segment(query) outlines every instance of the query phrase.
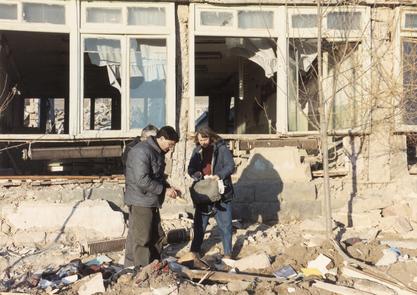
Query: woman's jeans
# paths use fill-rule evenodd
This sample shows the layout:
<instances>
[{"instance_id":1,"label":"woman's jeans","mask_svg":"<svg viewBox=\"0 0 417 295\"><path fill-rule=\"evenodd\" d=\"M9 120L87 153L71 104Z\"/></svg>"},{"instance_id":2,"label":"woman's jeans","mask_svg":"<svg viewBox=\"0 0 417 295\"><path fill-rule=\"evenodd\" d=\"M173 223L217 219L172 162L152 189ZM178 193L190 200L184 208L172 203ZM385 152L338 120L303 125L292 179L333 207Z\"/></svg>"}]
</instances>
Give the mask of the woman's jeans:
<instances>
[{"instance_id":1,"label":"woman's jeans","mask_svg":"<svg viewBox=\"0 0 417 295\"><path fill-rule=\"evenodd\" d=\"M232 252L232 209L230 201L222 202L209 205L197 205L195 210L194 221L194 237L191 246L191 252L196 252L200 254L206 228L207 227L209 218L214 215L216 219L217 225L220 230L221 235L222 239L223 249L224 255L228 255L231 256Z\"/></svg>"}]
</instances>

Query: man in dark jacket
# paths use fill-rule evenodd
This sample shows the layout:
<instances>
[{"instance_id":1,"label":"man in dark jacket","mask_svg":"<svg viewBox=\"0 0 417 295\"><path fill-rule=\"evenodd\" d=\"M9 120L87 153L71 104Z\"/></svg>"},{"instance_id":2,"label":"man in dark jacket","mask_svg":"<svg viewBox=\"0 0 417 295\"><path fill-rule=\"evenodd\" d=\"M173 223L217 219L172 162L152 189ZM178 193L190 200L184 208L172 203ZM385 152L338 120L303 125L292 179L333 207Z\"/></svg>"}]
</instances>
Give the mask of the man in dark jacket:
<instances>
[{"instance_id":1,"label":"man in dark jacket","mask_svg":"<svg viewBox=\"0 0 417 295\"><path fill-rule=\"evenodd\" d=\"M206 126L197 131L196 136L196 146L192 154L188 167L188 174L197 181L203 178L212 178L222 182L224 187L221 200L213 204L205 205L201 205L195 204L194 227L194 237L191 246L191 251L194 255L195 263L199 261L199 256L209 218L214 212L216 221L221 232L224 256L230 258L232 255L232 214L231 201L234 195L231 177L235 167L233 157L223 139Z\"/></svg>"},{"instance_id":2,"label":"man in dark jacket","mask_svg":"<svg viewBox=\"0 0 417 295\"><path fill-rule=\"evenodd\" d=\"M160 259L164 234L161 226L161 222L159 210L164 202L165 196L173 198L177 197L179 191L172 187L166 182L164 174L165 164L165 154L171 149L173 149L179 138L175 130L169 126L165 126L158 131L156 136L149 137L146 141L136 144L129 152L127 156L126 167L126 188L124 198L125 204L129 206L130 210L129 217L129 228L126 245L125 262L125 267L134 266L143 266L148 264L155 259Z\"/></svg>"}]
</instances>

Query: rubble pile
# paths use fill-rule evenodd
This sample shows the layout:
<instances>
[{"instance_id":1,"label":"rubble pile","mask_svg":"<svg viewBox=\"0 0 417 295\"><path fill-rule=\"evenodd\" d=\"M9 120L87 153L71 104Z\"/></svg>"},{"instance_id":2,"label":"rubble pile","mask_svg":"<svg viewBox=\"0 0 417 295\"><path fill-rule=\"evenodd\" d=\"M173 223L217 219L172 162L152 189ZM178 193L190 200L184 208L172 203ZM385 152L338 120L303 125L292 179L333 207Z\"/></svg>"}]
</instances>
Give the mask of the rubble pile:
<instances>
[{"instance_id":1,"label":"rubble pile","mask_svg":"<svg viewBox=\"0 0 417 295\"><path fill-rule=\"evenodd\" d=\"M417 294L417 239L415 234L417 228L415 196L410 194L403 198L395 198L395 193L387 191L383 196L371 196L361 193L348 200L351 204L333 212L334 239L327 239L324 230L323 217L273 224L256 223L233 220L233 259L227 259L222 256L221 238L214 219L210 219L202 249L202 257L196 261L189 253L193 222L193 215L184 211L163 216L162 225L167 235L162 261L156 261L144 267L135 269L123 267L124 251L108 252L90 252L83 242L104 237L103 243L115 241L121 245L126 234L123 213L108 201L86 198L84 193L79 199L53 203L33 198L2 198L0 258L0 292L85 295L97 293L114 294L352 294ZM42 208L42 214L35 214L34 208Z\"/></svg>"},{"instance_id":2,"label":"rubble pile","mask_svg":"<svg viewBox=\"0 0 417 295\"><path fill-rule=\"evenodd\" d=\"M201 259L205 264L195 265L186 258L189 248L189 240L166 246L163 255L164 259L138 269L123 268L123 252L115 252L93 257L82 253L83 249L71 244L44 250L6 247L0 250L0 263L6 270L0 279L0 291L9 292L76 294L86 295L101 292L109 294L285 294L417 294L417 242L403 239L381 239L379 235L370 240L357 237L342 237L339 244L328 241L321 230L307 227L314 225L314 221L299 223L267 225L263 224L245 224L234 220L234 259L224 259L221 254L221 241L217 233L215 222L211 222L203 248L205 254ZM183 228L189 231L193 220L182 212L177 219L164 220L163 225L166 230ZM356 231L352 228L347 236L353 236ZM335 233L343 229L335 227Z\"/></svg>"}]
</instances>

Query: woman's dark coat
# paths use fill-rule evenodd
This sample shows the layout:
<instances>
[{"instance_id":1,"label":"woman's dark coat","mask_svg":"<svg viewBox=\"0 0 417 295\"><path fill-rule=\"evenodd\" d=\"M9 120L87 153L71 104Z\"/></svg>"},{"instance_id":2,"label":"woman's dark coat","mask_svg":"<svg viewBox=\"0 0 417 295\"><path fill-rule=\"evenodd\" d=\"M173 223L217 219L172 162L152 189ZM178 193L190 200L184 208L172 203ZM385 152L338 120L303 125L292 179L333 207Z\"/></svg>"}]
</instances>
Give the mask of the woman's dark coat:
<instances>
[{"instance_id":1,"label":"woman's dark coat","mask_svg":"<svg viewBox=\"0 0 417 295\"><path fill-rule=\"evenodd\" d=\"M224 182L225 190L224 194L222 196L222 201L228 201L232 199L234 194L232 185L231 176L235 169L233 157L225 142L222 139L213 144L212 171L212 175L217 175ZM195 172L202 172L203 167L202 158L202 148L199 144L193 151L189 164L188 169L188 173L192 178Z\"/></svg>"}]
</instances>

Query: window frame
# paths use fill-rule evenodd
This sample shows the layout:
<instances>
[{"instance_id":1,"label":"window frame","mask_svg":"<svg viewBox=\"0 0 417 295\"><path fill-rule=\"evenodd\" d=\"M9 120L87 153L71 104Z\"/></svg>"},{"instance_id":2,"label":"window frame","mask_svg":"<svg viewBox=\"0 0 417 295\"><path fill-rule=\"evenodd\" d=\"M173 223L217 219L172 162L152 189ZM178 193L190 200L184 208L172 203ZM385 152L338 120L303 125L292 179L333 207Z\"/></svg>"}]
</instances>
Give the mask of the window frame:
<instances>
[{"instance_id":1,"label":"window frame","mask_svg":"<svg viewBox=\"0 0 417 295\"><path fill-rule=\"evenodd\" d=\"M81 3L81 17L80 38L82 41L85 36L96 37L101 37L110 36L115 37L119 36L121 40L122 61L121 66L121 78L122 82L121 89L121 130L83 130L83 107L82 103L84 87L83 75L80 79L80 95L78 111L78 120L79 122L77 138L130 138L138 135L141 129L130 129L130 102L129 59L129 41L131 38L154 39L165 39L167 51L167 69L166 92L165 105L166 109L165 118L165 124L175 126L176 122L176 113L168 110L176 110L176 80L175 69L176 65L175 58L175 7L174 3L139 3L121 2L111 3L99 1ZM127 15L129 7L164 7L166 20L165 26L136 26L127 24ZM85 22L86 16L85 9L88 7L100 7L100 3L112 4L111 7L122 7L123 19L124 23L120 25L114 24L91 24ZM84 76L83 65L83 56L80 56L80 70ZM79 44L82 49L85 44Z\"/></svg>"}]
</instances>

